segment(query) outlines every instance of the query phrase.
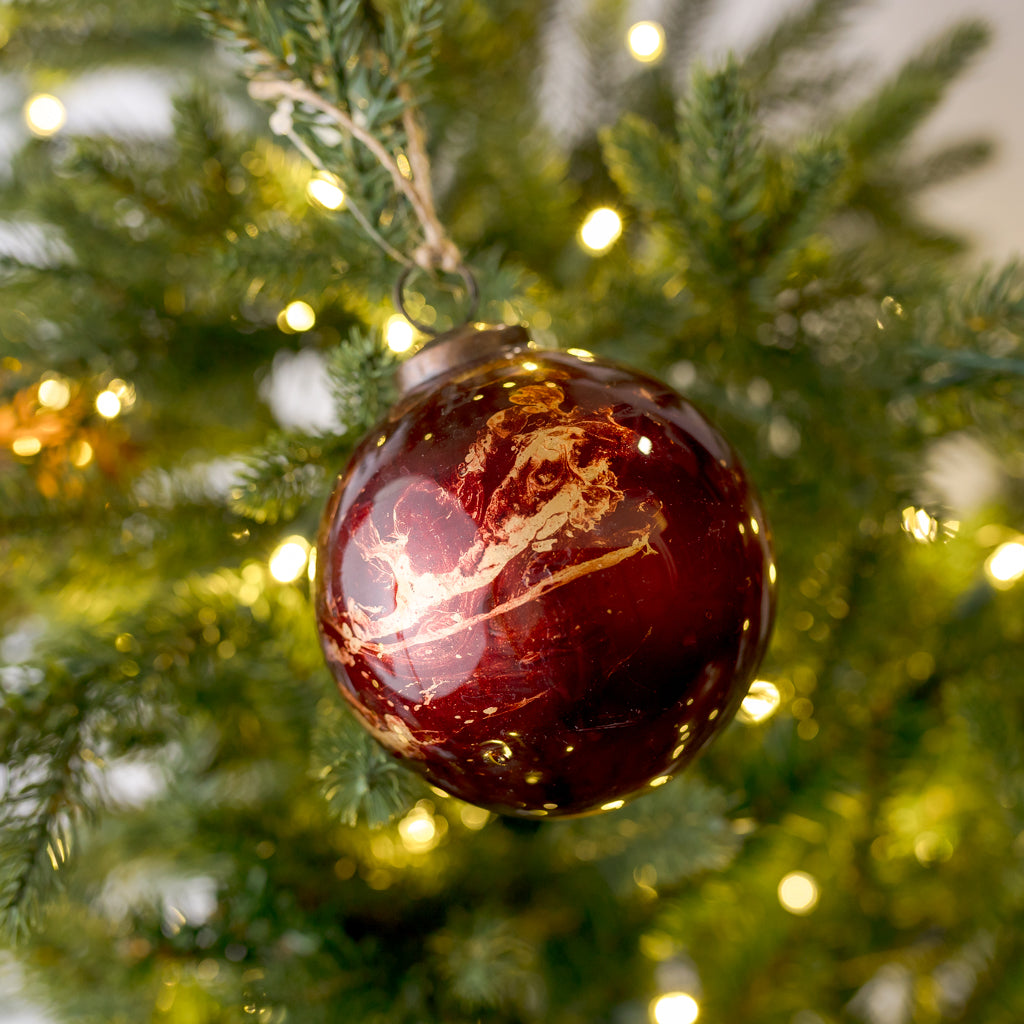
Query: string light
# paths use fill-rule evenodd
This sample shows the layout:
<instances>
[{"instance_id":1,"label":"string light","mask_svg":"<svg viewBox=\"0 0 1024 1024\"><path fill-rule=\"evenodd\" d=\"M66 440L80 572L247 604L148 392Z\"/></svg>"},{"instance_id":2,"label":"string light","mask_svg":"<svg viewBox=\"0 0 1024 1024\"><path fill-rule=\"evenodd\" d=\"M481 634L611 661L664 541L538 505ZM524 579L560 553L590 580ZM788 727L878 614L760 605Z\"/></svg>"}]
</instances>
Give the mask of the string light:
<instances>
[{"instance_id":1,"label":"string light","mask_svg":"<svg viewBox=\"0 0 1024 1024\"><path fill-rule=\"evenodd\" d=\"M47 94L35 94L26 104L24 110L24 116L29 129L38 136L46 137L54 134L64 126L66 119L66 112L64 106L57 97Z\"/></svg>"},{"instance_id":2,"label":"string light","mask_svg":"<svg viewBox=\"0 0 1024 1024\"><path fill-rule=\"evenodd\" d=\"M112 389L106 389L98 394L95 400L95 407L98 413L106 419L114 419L122 412L122 404L117 394Z\"/></svg>"},{"instance_id":3,"label":"string light","mask_svg":"<svg viewBox=\"0 0 1024 1024\"><path fill-rule=\"evenodd\" d=\"M399 822L398 827L399 836L405 849L412 853L419 853L426 852L434 848L440 839L440 835L436 819L429 809L418 804Z\"/></svg>"},{"instance_id":4,"label":"string light","mask_svg":"<svg viewBox=\"0 0 1024 1024\"><path fill-rule=\"evenodd\" d=\"M79 438L74 444L71 449L70 455L72 463L79 468L83 468L91 462L94 456L94 451L89 442Z\"/></svg>"},{"instance_id":5,"label":"string light","mask_svg":"<svg viewBox=\"0 0 1024 1024\"><path fill-rule=\"evenodd\" d=\"M618 213L610 207L600 207L590 212L584 221L580 231L580 241L586 249L595 254L601 254L609 250L622 233L622 222Z\"/></svg>"},{"instance_id":6,"label":"string light","mask_svg":"<svg viewBox=\"0 0 1024 1024\"><path fill-rule=\"evenodd\" d=\"M411 324L402 316L398 314L394 314L387 320L384 330L385 341L389 349L395 353L403 353L412 348L415 340L415 332Z\"/></svg>"},{"instance_id":7,"label":"string light","mask_svg":"<svg viewBox=\"0 0 1024 1024\"><path fill-rule=\"evenodd\" d=\"M283 330L298 333L309 331L316 324L316 316L312 307L303 300L294 300L286 305L279 315L278 320L278 326Z\"/></svg>"},{"instance_id":8,"label":"string light","mask_svg":"<svg viewBox=\"0 0 1024 1024\"><path fill-rule=\"evenodd\" d=\"M279 583L291 583L297 580L303 573L306 568L310 549L310 545L303 537L295 535L287 538L278 545L273 552L268 562L269 573Z\"/></svg>"},{"instance_id":9,"label":"string light","mask_svg":"<svg viewBox=\"0 0 1024 1024\"><path fill-rule=\"evenodd\" d=\"M658 997L651 1003L651 1016L655 1024L693 1024L698 1019L700 1011L699 1004L690 994L683 992L669 992Z\"/></svg>"},{"instance_id":10,"label":"string light","mask_svg":"<svg viewBox=\"0 0 1024 1024\"><path fill-rule=\"evenodd\" d=\"M322 170L308 182L306 188L307 198L316 205L326 210L335 211L340 209L344 206L346 198L340 182L334 175Z\"/></svg>"},{"instance_id":11,"label":"string light","mask_svg":"<svg viewBox=\"0 0 1024 1024\"><path fill-rule=\"evenodd\" d=\"M741 704L737 717L744 724L755 724L765 721L776 713L781 703L781 695L774 683L757 678L751 685Z\"/></svg>"},{"instance_id":12,"label":"string light","mask_svg":"<svg viewBox=\"0 0 1024 1024\"><path fill-rule=\"evenodd\" d=\"M33 435L29 435L16 438L11 444L12 451L17 455L24 457L29 457L38 454L42 448L42 444L39 438Z\"/></svg>"},{"instance_id":13,"label":"string light","mask_svg":"<svg viewBox=\"0 0 1024 1024\"><path fill-rule=\"evenodd\" d=\"M46 408L56 411L64 409L70 403L71 389L65 380L50 378L41 382L38 387L37 396L39 403Z\"/></svg>"},{"instance_id":14,"label":"string light","mask_svg":"<svg viewBox=\"0 0 1024 1024\"><path fill-rule=\"evenodd\" d=\"M632 57L642 63L652 63L658 60L664 51L665 41L664 31L661 25L652 21L642 21L634 24L627 33L627 45Z\"/></svg>"},{"instance_id":15,"label":"string light","mask_svg":"<svg viewBox=\"0 0 1024 1024\"><path fill-rule=\"evenodd\" d=\"M784 876L779 883L777 892L779 901L783 908L793 915L802 916L810 913L818 903L819 891L816 881L811 875L801 871L794 871Z\"/></svg>"},{"instance_id":16,"label":"string light","mask_svg":"<svg viewBox=\"0 0 1024 1024\"><path fill-rule=\"evenodd\" d=\"M999 589L1008 589L1024 576L1024 538L1000 544L991 554L986 561L985 566L986 573L991 582Z\"/></svg>"}]
</instances>

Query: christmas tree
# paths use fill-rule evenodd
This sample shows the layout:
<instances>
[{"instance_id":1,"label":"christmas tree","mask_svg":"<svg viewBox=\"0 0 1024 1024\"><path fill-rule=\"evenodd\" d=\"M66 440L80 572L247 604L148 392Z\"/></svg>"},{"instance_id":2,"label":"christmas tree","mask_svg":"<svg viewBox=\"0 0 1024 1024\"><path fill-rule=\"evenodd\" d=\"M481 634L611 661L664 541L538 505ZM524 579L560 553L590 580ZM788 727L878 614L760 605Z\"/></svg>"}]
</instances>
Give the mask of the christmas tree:
<instances>
[{"instance_id":1,"label":"christmas tree","mask_svg":"<svg viewBox=\"0 0 1024 1024\"><path fill-rule=\"evenodd\" d=\"M177 9L155 0L12 0L0 8L0 61L23 93L31 133L0 184L5 243L0 262L0 913L3 974L54 1022L446 1022L895 1024L965 1020L1015 1024L1024 1016L1024 696L1017 685L1024 632L1024 459L1021 455L1024 273L1019 265L972 270L963 241L921 215L921 191L979 166L990 147L976 138L922 156L913 136L988 37L979 23L956 25L869 92L854 69L821 57L843 31L853 0L810 0L737 56L705 63L693 55L710 3L662 4L661 22L634 23L629 2L523 3L504 0L193 0ZM613 358L669 382L703 411L741 453L773 526L778 604L773 641L736 718L680 776L604 813L570 820L522 820L475 807L434 788L376 744L342 702L320 651L310 596L312 546L327 499L356 444L394 402L393 370L426 337L395 312L392 291L401 274L400 305L423 329L442 330L465 321L475 282L481 322L526 325L538 345ZM167 132L63 125L62 89L111 65L162 75L176 96Z\"/></svg>"}]
</instances>

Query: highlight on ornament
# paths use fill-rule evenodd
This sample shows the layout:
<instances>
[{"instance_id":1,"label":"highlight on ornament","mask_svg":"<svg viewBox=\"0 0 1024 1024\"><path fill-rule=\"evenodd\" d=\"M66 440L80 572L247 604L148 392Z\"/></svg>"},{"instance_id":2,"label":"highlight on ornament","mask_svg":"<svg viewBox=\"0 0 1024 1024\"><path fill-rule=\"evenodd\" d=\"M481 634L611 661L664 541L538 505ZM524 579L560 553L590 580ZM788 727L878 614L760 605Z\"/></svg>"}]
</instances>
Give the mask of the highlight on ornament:
<instances>
[{"instance_id":1,"label":"highlight on ornament","mask_svg":"<svg viewBox=\"0 0 1024 1024\"><path fill-rule=\"evenodd\" d=\"M580 229L580 240L585 249L593 254L598 255L605 253L611 248L621 235L622 231L622 221L620 215L613 209L609 207L601 207L590 212L584 221Z\"/></svg>"},{"instance_id":2,"label":"highlight on ornament","mask_svg":"<svg viewBox=\"0 0 1024 1024\"><path fill-rule=\"evenodd\" d=\"M990 555L985 564L985 572L991 583L998 589L1008 589L1024 577L1024 537L1000 544Z\"/></svg>"},{"instance_id":3,"label":"highlight on ornament","mask_svg":"<svg viewBox=\"0 0 1024 1024\"><path fill-rule=\"evenodd\" d=\"M650 1009L650 1015L654 1024L693 1024L698 1019L700 1012L699 1004L693 996L685 992L668 992L653 1000Z\"/></svg>"},{"instance_id":4,"label":"highlight on ornament","mask_svg":"<svg viewBox=\"0 0 1024 1024\"><path fill-rule=\"evenodd\" d=\"M819 897L819 891L817 883L811 874L801 871L793 871L784 876L780 881L778 885L777 893L780 904L788 912L797 916L803 916L812 912L818 903Z\"/></svg>"},{"instance_id":5,"label":"highlight on ornament","mask_svg":"<svg viewBox=\"0 0 1024 1024\"><path fill-rule=\"evenodd\" d=\"M316 322L315 312L309 304L302 300L294 300L286 305L277 318L278 327L285 333L303 333L312 329Z\"/></svg>"},{"instance_id":6,"label":"highlight on ornament","mask_svg":"<svg viewBox=\"0 0 1024 1024\"><path fill-rule=\"evenodd\" d=\"M634 24L627 33L627 46L632 57L642 63L654 63L663 55L665 44L665 36L663 28L659 23L652 21L641 21Z\"/></svg>"},{"instance_id":7,"label":"highlight on ornament","mask_svg":"<svg viewBox=\"0 0 1024 1024\"><path fill-rule=\"evenodd\" d=\"M48 94L36 94L27 101L24 110L24 115L27 126L36 135L40 137L48 137L59 131L66 122L66 111L62 102L55 96Z\"/></svg>"},{"instance_id":8,"label":"highlight on ornament","mask_svg":"<svg viewBox=\"0 0 1024 1024\"><path fill-rule=\"evenodd\" d=\"M344 207L346 200L345 194L337 177L329 172L320 170L307 184L306 189L307 198L315 205L329 211L336 211Z\"/></svg>"},{"instance_id":9,"label":"highlight on ornament","mask_svg":"<svg viewBox=\"0 0 1024 1024\"><path fill-rule=\"evenodd\" d=\"M293 535L282 541L273 551L268 562L268 567L270 574L275 581L284 584L292 583L299 579L306 569L310 551L309 542L301 536Z\"/></svg>"}]
</instances>

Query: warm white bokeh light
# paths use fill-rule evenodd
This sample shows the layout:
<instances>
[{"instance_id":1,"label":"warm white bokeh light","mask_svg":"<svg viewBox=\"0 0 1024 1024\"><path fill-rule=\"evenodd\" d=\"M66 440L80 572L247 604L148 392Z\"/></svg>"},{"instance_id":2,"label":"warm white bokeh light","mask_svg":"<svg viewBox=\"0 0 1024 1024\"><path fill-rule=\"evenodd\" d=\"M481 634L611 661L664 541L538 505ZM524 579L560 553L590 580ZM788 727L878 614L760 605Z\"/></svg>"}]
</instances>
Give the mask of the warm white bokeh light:
<instances>
[{"instance_id":1,"label":"warm white bokeh light","mask_svg":"<svg viewBox=\"0 0 1024 1024\"><path fill-rule=\"evenodd\" d=\"M64 409L69 403L71 395L71 389L65 381L51 378L41 382L38 388L37 395L40 405L52 410L58 411Z\"/></svg>"},{"instance_id":2,"label":"warm white bokeh light","mask_svg":"<svg viewBox=\"0 0 1024 1024\"><path fill-rule=\"evenodd\" d=\"M309 181L306 187L306 193L309 200L322 208L332 211L341 209L345 203L345 194L338 179L328 172L320 172Z\"/></svg>"},{"instance_id":3,"label":"warm white bokeh light","mask_svg":"<svg viewBox=\"0 0 1024 1024\"><path fill-rule=\"evenodd\" d=\"M802 916L810 913L817 904L819 897L819 890L815 879L807 873L799 871L793 871L783 877L778 886L778 899L783 908L794 915Z\"/></svg>"},{"instance_id":4,"label":"warm white bokeh light","mask_svg":"<svg viewBox=\"0 0 1024 1024\"><path fill-rule=\"evenodd\" d=\"M33 456L39 453L42 448L42 444L39 438L33 435L28 435L14 439L11 445L12 451L17 455L25 457Z\"/></svg>"},{"instance_id":5,"label":"warm white bokeh light","mask_svg":"<svg viewBox=\"0 0 1024 1024\"><path fill-rule=\"evenodd\" d=\"M415 340L415 332L412 326L403 316L396 314L391 316L385 324L384 333L386 344L391 351L397 353L403 353L412 348Z\"/></svg>"},{"instance_id":6,"label":"warm white bokeh light","mask_svg":"<svg viewBox=\"0 0 1024 1024\"><path fill-rule=\"evenodd\" d=\"M95 400L95 408L100 415L107 419L112 419L117 417L122 411L122 401L112 389L106 389L98 394Z\"/></svg>"},{"instance_id":7,"label":"warm white bokeh light","mask_svg":"<svg viewBox=\"0 0 1024 1024\"><path fill-rule=\"evenodd\" d=\"M423 806L416 806L399 822L398 827L399 836L403 845L409 852L416 853L427 852L436 846L440 838L436 820L433 814Z\"/></svg>"},{"instance_id":8,"label":"warm white bokeh light","mask_svg":"<svg viewBox=\"0 0 1024 1024\"><path fill-rule=\"evenodd\" d=\"M598 254L606 252L622 234L622 222L618 213L610 207L602 207L594 210L587 216L580 230L580 239L584 247L593 253Z\"/></svg>"},{"instance_id":9,"label":"warm white bokeh light","mask_svg":"<svg viewBox=\"0 0 1024 1024\"><path fill-rule=\"evenodd\" d=\"M271 575L278 583L290 583L299 579L306 569L310 548L309 544L302 536L291 536L282 541L273 552L267 564Z\"/></svg>"},{"instance_id":10,"label":"warm white bokeh light","mask_svg":"<svg viewBox=\"0 0 1024 1024\"><path fill-rule=\"evenodd\" d=\"M1009 588L1024 576L1024 540L1014 540L1002 544L994 550L985 563L985 571L991 581L1001 589Z\"/></svg>"},{"instance_id":11,"label":"warm white bokeh light","mask_svg":"<svg viewBox=\"0 0 1024 1024\"><path fill-rule=\"evenodd\" d=\"M24 109L25 120L30 130L38 136L43 137L49 136L57 132L64 126L66 119L66 112L63 104L57 97L47 94L37 94L30 98Z\"/></svg>"},{"instance_id":12,"label":"warm white bokeh light","mask_svg":"<svg viewBox=\"0 0 1024 1024\"><path fill-rule=\"evenodd\" d=\"M289 303L281 313L281 318L287 328L296 333L301 333L309 330L315 325L316 317L314 310L309 304L301 300L296 300Z\"/></svg>"},{"instance_id":13,"label":"warm white bokeh light","mask_svg":"<svg viewBox=\"0 0 1024 1024\"><path fill-rule=\"evenodd\" d=\"M653 1001L651 1008L651 1016L656 1024L693 1024L698 1018L700 1010L697 1002L690 994L683 992L670 992L662 995Z\"/></svg>"},{"instance_id":14,"label":"warm white bokeh light","mask_svg":"<svg viewBox=\"0 0 1024 1024\"><path fill-rule=\"evenodd\" d=\"M781 702L780 692L774 683L757 678L751 685L741 704L737 717L744 724L755 724L768 720L778 709Z\"/></svg>"},{"instance_id":15,"label":"warm white bokeh light","mask_svg":"<svg viewBox=\"0 0 1024 1024\"><path fill-rule=\"evenodd\" d=\"M660 24L650 21L641 21L631 27L627 35L627 43L631 56L643 63L651 63L657 61L664 51L665 39L664 30Z\"/></svg>"}]
</instances>

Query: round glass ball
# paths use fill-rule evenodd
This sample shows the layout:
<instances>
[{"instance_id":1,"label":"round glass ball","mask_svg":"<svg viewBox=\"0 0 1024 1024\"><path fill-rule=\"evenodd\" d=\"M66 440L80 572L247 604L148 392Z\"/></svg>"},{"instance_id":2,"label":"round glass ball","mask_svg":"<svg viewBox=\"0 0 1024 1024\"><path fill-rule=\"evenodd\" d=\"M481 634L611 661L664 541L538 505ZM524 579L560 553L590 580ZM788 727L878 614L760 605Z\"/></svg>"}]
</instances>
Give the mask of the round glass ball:
<instances>
[{"instance_id":1,"label":"round glass ball","mask_svg":"<svg viewBox=\"0 0 1024 1024\"><path fill-rule=\"evenodd\" d=\"M359 445L331 497L322 525L317 558L316 611L323 650L342 693L375 739L454 797L506 814L534 817L577 815L614 807L677 773L733 717L766 648L773 615L774 574L768 524L731 445L691 405L657 380L590 356L509 347L439 373L414 387Z\"/></svg>"}]
</instances>

